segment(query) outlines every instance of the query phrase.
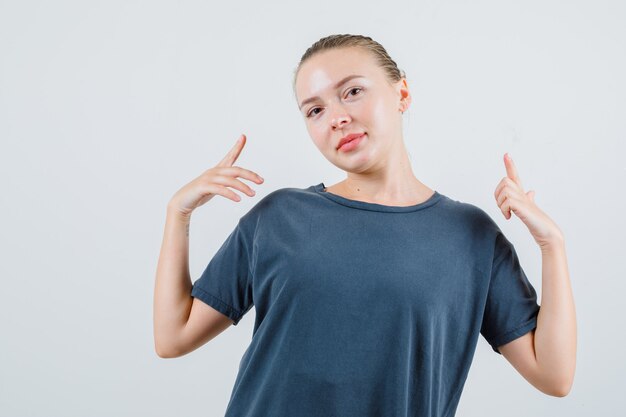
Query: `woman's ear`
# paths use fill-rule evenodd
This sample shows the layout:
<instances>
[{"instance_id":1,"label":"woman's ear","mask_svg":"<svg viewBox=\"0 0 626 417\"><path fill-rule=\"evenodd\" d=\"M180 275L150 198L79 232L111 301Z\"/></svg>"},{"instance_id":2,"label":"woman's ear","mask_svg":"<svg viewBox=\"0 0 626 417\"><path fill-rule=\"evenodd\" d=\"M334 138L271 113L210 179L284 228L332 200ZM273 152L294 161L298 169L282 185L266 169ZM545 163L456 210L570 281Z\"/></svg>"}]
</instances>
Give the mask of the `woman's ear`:
<instances>
[{"instance_id":1,"label":"woman's ear","mask_svg":"<svg viewBox=\"0 0 626 417\"><path fill-rule=\"evenodd\" d=\"M403 114L409 108L411 101L411 96L406 79L402 78L399 82L400 105L400 110Z\"/></svg>"}]
</instances>

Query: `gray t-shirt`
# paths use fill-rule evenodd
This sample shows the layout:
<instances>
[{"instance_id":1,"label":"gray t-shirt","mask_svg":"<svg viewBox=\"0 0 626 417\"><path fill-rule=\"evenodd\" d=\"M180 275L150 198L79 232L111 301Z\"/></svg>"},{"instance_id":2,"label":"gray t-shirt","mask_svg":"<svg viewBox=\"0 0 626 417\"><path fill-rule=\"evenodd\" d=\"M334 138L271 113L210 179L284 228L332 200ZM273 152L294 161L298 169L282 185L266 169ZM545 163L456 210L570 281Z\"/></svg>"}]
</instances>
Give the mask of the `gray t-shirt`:
<instances>
[{"instance_id":1,"label":"gray t-shirt","mask_svg":"<svg viewBox=\"0 0 626 417\"><path fill-rule=\"evenodd\" d=\"M193 286L191 294L238 323L254 304L256 315L251 343L243 355L225 417L328 417L411 416L454 417L480 333L494 350L534 329L539 309L536 292L523 271L514 248L495 223L482 209L435 192L427 201L409 207L389 206L348 199L326 191L323 183L304 188L281 188L266 195L243 216Z\"/></svg>"}]
</instances>

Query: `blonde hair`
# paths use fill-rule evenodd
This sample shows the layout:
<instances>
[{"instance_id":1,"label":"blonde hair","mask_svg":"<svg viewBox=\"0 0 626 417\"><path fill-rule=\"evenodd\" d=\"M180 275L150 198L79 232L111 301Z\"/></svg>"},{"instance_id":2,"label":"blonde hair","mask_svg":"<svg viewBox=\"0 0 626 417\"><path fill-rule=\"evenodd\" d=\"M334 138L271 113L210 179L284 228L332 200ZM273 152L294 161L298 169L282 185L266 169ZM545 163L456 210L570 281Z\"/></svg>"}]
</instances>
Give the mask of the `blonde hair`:
<instances>
[{"instance_id":1,"label":"blonde hair","mask_svg":"<svg viewBox=\"0 0 626 417\"><path fill-rule=\"evenodd\" d=\"M399 69L395 61L389 55L383 46L370 37L361 35L341 34L335 34L320 39L308 48L301 58L299 63L294 72L293 85L294 95L295 97L295 85L299 71L304 62L313 56L319 53L327 50L352 47L359 47L371 53L379 66L385 73L389 82L394 83L406 77L404 71Z\"/></svg>"}]
</instances>

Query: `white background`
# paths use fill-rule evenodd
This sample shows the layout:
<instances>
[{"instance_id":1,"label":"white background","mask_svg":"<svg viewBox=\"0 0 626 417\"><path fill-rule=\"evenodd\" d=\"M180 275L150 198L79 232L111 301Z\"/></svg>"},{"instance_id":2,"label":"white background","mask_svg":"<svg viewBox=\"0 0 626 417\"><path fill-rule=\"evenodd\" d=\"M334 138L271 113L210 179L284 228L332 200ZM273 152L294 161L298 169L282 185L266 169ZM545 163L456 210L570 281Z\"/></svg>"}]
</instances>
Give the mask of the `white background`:
<instances>
[{"instance_id":1,"label":"white background","mask_svg":"<svg viewBox=\"0 0 626 417\"><path fill-rule=\"evenodd\" d=\"M218 196L193 213L190 240L190 271L194 282L242 215L266 194L279 188L336 183L346 176L320 154L308 135L291 90L292 75L303 52L319 38L336 33L364 34L380 42L406 74L414 100L405 118L405 138L415 173L423 183L454 199L474 204L489 212L514 244L527 275L541 296L541 256L525 225L515 216L506 221L492 195L504 172L503 153L511 152L526 190L536 190L536 202L564 231L578 320L577 378L568 397L549 397L533 387L481 337L456 416L566 416L613 415L623 408L624 364L624 208L626 108L626 3L619 1L394 1L364 3L360 1L269 2L149 1L1 1L0 6L0 280L0 416L121 416L224 415L240 359L251 339L255 310L206 345L179 359L159 359L154 350L152 319L154 279L163 234L166 204L177 190L223 158L242 132L249 140L237 163L265 177L253 199L243 194L240 204Z\"/></svg>"}]
</instances>

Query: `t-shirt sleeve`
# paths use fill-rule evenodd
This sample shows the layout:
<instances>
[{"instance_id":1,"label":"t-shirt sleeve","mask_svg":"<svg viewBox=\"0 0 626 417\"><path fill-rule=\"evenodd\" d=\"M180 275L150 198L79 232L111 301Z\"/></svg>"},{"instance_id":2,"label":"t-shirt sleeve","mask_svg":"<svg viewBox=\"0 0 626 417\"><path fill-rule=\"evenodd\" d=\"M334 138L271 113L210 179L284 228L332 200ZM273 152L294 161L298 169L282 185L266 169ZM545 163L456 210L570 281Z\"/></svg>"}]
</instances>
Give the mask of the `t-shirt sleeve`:
<instances>
[{"instance_id":1,"label":"t-shirt sleeve","mask_svg":"<svg viewBox=\"0 0 626 417\"><path fill-rule=\"evenodd\" d=\"M249 311L253 304L252 291L251 262L251 237L244 227L241 218L236 226L210 261L201 276L193 283L191 295L199 299L231 319L236 326L241 318Z\"/></svg>"},{"instance_id":2,"label":"t-shirt sleeve","mask_svg":"<svg viewBox=\"0 0 626 417\"><path fill-rule=\"evenodd\" d=\"M499 228L496 236L489 288L481 329L481 333L496 353L501 354L497 348L524 335L536 327L538 313L540 307L537 303L537 295L535 289L529 281L521 265L513 244L506 238Z\"/></svg>"}]
</instances>

